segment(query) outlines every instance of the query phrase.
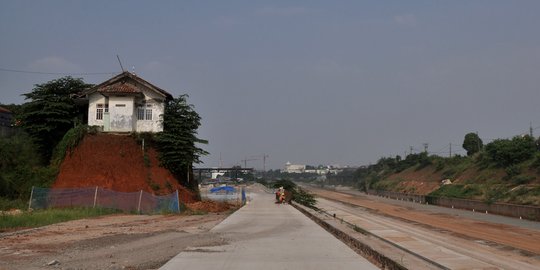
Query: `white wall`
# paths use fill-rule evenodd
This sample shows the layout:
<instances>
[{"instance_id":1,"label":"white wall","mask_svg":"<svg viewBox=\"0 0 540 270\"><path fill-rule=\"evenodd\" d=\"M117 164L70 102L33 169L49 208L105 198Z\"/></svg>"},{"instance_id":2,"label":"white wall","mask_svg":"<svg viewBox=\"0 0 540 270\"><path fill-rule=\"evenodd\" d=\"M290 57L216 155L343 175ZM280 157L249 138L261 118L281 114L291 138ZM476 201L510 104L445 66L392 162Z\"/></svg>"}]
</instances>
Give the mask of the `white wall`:
<instances>
[{"instance_id":1,"label":"white wall","mask_svg":"<svg viewBox=\"0 0 540 270\"><path fill-rule=\"evenodd\" d=\"M134 109L134 96L126 96L122 97L116 96L110 96L109 99L110 125L110 131L117 132L129 132L134 131L133 125Z\"/></svg>"},{"instance_id":2,"label":"white wall","mask_svg":"<svg viewBox=\"0 0 540 270\"><path fill-rule=\"evenodd\" d=\"M96 120L96 105L99 104L105 104L105 97L102 95L98 93L94 93L90 95L89 94L88 125L91 126L99 126L103 127L104 123L103 124L103 120Z\"/></svg>"},{"instance_id":3,"label":"white wall","mask_svg":"<svg viewBox=\"0 0 540 270\"><path fill-rule=\"evenodd\" d=\"M145 89L143 91L147 104L152 104L152 120L137 120L136 112L137 108L135 108L135 114L134 118L136 130L138 132L159 132L163 131L162 120L162 116L164 113L164 105L162 101L163 97L158 95L152 91L149 91Z\"/></svg>"}]
</instances>

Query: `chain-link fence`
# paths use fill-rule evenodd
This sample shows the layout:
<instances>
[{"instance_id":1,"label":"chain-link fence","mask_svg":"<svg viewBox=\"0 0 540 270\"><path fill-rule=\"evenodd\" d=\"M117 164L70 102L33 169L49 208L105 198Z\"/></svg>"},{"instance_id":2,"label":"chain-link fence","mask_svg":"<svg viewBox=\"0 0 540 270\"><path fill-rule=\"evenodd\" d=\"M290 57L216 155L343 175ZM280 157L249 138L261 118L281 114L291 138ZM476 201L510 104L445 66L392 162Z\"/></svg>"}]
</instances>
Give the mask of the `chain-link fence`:
<instances>
[{"instance_id":1,"label":"chain-link fence","mask_svg":"<svg viewBox=\"0 0 540 270\"><path fill-rule=\"evenodd\" d=\"M94 207L117 209L126 212L144 213L146 214L164 212L180 212L180 204L178 191L168 195L158 196L143 191L135 192L117 192L99 187L87 188L56 188L54 189L33 187L29 204L29 208L36 209L71 207Z\"/></svg>"}]
</instances>

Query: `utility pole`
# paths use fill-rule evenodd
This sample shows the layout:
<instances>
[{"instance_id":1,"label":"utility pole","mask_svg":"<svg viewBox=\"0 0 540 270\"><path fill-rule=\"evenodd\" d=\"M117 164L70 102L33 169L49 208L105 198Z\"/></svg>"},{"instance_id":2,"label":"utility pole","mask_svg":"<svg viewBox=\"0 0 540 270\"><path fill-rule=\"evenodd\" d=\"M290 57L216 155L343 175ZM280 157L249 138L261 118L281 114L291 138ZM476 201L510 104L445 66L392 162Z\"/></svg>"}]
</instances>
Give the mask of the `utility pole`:
<instances>
[{"instance_id":1,"label":"utility pole","mask_svg":"<svg viewBox=\"0 0 540 270\"><path fill-rule=\"evenodd\" d=\"M532 122L530 122L530 129L529 130L531 138L535 138L533 136L533 131Z\"/></svg>"},{"instance_id":2,"label":"utility pole","mask_svg":"<svg viewBox=\"0 0 540 270\"><path fill-rule=\"evenodd\" d=\"M452 143L449 143L449 156L451 159L452 155Z\"/></svg>"},{"instance_id":3,"label":"utility pole","mask_svg":"<svg viewBox=\"0 0 540 270\"><path fill-rule=\"evenodd\" d=\"M477 138L477 143L478 151L482 150L481 149L480 144L480 138L478 134L478 132L476 132Z\"/></svg>"},{"instance_id":4,"label":"utility pole","mask_svg":"<svg viewBox=\"0 0 540 270\"><path fill-rule=\"evenodd\" d=\"M266 162L266 158L267 158L270 156L264 153L262 157L263 157L263 179L265 179L266 168L265 164Z\"/></svg>"}]
</instances>

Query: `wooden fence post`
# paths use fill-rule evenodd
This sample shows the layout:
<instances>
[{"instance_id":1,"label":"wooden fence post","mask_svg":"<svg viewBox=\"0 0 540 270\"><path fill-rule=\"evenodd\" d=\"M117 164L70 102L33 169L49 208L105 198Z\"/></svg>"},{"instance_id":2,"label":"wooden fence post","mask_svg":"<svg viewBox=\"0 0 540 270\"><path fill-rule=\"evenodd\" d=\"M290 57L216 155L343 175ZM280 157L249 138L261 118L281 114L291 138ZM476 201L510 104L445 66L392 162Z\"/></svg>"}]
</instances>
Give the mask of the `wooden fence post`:
<instances>
[{"instance_id":1,"label":"wooden fence post","mask_svg":"<svg viewBox=\"0 0 540 270\"><path fill-rule=\"evenodd\" d=\"M32 186L31 194L30 197L29 201L28 210L32 209L31 208L32 198L33 198L34 186Z\"/></svg>"},{"instance_id":2,"label":"wooden fence post","mask_svg":"<svg viewBox=\"0 0 540 270\"><path fill-rule=\"evenodd\" d=\"M93 207L94 209L96 206L97 200L98 190L98 186L96 186L94 198Z\"/></svg>"},{"instance_id":3,"label":"wooden fence post","mask_svg":"<svg viewBox=\"0 0 540 270\"><path fill-rule=\"evenodd\" d=\"M143 190L140 190L139 200L138 204L138 208L137 210L140 215L140 211L142 196Z\"/></svg>"},{"instance_id":4,"label":"wooden fence post","mask_svg":"<svg viewBox=\"0 0 540 270\"><path fill-rule=\"evenodd\" d=\"M176 191L177 199L178 213L180 213L180 204L179 193L178 188Z\"/></svg>"}]
</instances>

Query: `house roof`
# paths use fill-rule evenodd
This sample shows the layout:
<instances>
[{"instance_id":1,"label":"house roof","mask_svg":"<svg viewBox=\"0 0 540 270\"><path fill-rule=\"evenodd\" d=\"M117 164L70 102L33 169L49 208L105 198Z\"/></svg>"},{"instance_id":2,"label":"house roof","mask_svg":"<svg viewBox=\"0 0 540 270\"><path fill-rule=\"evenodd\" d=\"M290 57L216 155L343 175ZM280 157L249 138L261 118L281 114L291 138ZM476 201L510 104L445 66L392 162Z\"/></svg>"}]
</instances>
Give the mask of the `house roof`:
<instances>
[{"instance_id":1,"label":"house roof","mask_svg":"<svg viewBox=\"0 0 540 270\"><path fill-rule=\"evenodd\" d=\"M0 112L3 113L11 113L11 111L6 108L2 107L0 107Z\"/></svg>"},{"instance_id":2,"label":"house roof","mask_svg":"<svg viewBox=\"0 0 540 270\"><path fill-rule=\"evenodd\" d=\"M88 95L97 92L105 94L119 93L126 94L138 94L142 93L141 89L137 88L136 86L128 82L134 81L145 86L150 89L159 94L165 97L165 99L172 99L173 97L171 94L164 90L133 74L129 72L125 71L114 77L93 87L83 91L81 94L84 95Z\"/></svg>"}]
</instances>

